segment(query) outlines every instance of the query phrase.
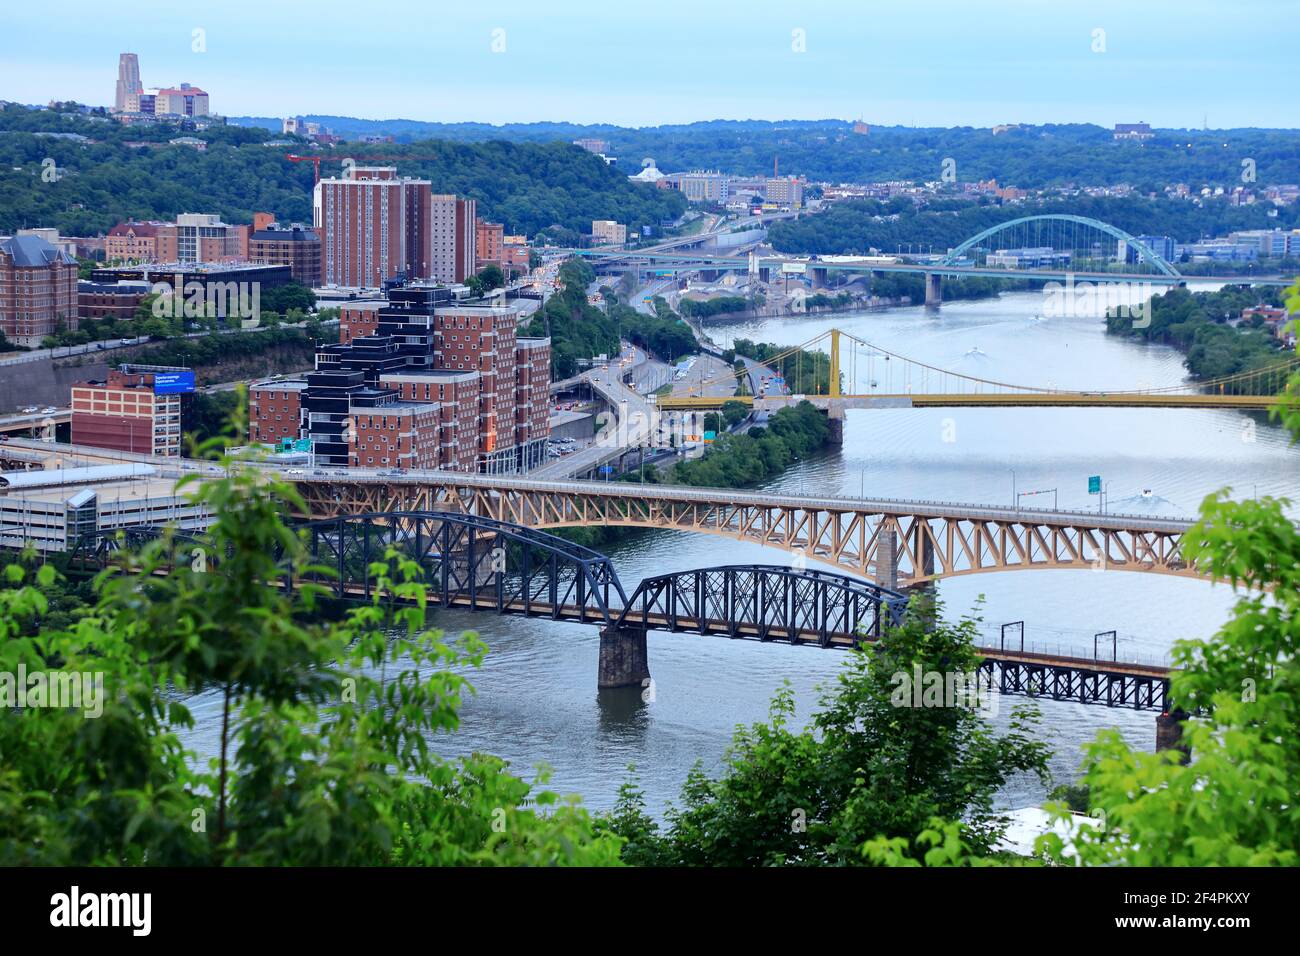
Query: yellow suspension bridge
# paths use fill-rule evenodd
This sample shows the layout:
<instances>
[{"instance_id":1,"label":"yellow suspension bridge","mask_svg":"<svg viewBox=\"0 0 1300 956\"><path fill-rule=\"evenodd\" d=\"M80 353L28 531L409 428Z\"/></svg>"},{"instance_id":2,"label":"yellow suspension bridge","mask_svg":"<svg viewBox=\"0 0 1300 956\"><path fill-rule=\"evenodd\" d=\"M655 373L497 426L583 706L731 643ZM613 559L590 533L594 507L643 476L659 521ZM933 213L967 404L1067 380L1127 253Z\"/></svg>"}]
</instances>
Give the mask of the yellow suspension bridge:
<instances>
[{"instance_id":1,"label":"yellow suspension bridge","mask_svg":"<svg viewBox=\"0 0 1300 956\"><path fill-rule=\"evenodd\" d=\"M691 411L716 409L730 401L768 410L805 399L820 407L855 408L926 407L1142 407L1264 409L1271 407L1290 376L1300 370L1300 354L1269 365L1211 379L1172 386L1124 390L1106 389L1078 390L1007 383L940 368L896 353L833 327L803 344L768 353L764 350L748 357L775 373L772 383L755 394L748 384L756 379L752 373L739 371L691 385L687 394L657 397L659 409ZM774 380L777 374L784 380L783 387Z\"/></svg>"}]
</instances>

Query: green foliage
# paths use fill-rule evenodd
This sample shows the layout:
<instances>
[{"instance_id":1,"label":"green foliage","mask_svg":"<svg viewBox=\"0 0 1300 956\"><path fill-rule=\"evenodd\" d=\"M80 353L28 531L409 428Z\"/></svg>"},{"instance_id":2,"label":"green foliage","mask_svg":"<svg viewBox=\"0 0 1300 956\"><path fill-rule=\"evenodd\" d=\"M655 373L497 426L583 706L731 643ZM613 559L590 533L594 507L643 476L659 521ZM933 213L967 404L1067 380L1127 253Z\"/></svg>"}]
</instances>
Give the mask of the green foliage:
<instances>
[{"instance_id":1,"label":"green foliage","mask_svg":"<svg viewBox=\"0 0 1300 956\"><path fill-rule=\"evenodd\" d=\"M955 158L961 181L996 180L1021 187L1132 182L1146 186L1171 182L1230 187L1239 184L1240 167L1224 157L1251 156L1257 160L1260 184L1294 182L1294 170L1300 159L1300 135L1294 129L1158 130L1155 139L1140 143L1115 141L1111 129L1089 124L1052 124L1025 126L994 136L988 128L926 128L873 125L868 136L853 135L852 124L843 120L720 120L636 128L556 122L495 125L480 123L433 123L410 120L364 120L334 116L308 117L352 137L370 133L392 134L401 142L428 138L464 142L508 139L517 142L571 141L581 137L605 138L619 157L653 156L664 171L714 168L748 176L770 175L773 155L780 155L781 167L821 182L933 181L945 157ZM279 119L260 121L278 133Z\"/></svg>"},{"instance_id":2,"label":"green foliage","mask_svg":"<svg viewBox=\"0 0 1300 956\"><path fill-rule=\"evenodd\" d=\"M1280 350L1280 341L1257 323L1235 327L1227 324L1228 319L1238 319L1243 309L1258 305L1279 305L1282 299L1276 289L1227 286L1215 292L1191 292L1184 288L1174 288L1150 299L1149 325L1137 322L1124 310L1113 310L1107 318L1107 330L1115 334L1136 336L1149 341L1171 344L1186 352L1185 364L1194 377L1205 379L1280 365L1287 357ZM1224 383L1226 392L1253 392L1262 386L1280 390L1285 383L1285 374L1278 374L1272 383L1251 381Z\"/></svg>"},{"instance_id":3,"label":"green foliage","mask_svg":"<svg viewBox=\"0 0 1300 956\"><path fill-rule=\"evenodd\" d=\"M753 486L779 474L793 462L807 457L824 447L829 438L829 426L826 416L807 401L794 406L781 409L769 418L767 426L751 428L747 433L720 435L699 458L677 462L659 482L702 487L730 488Z\"/></svg>"},{"instance_id":4,"label":"green foliage","mask_svg":"<svg viewBox=\"0 0 1300 956\"><path fill-rule=\"evenodd\" d=\"M620 351L618 331L614 323L605 313L588 302L586 290L595 279L594 271L588 263L576 257L568 260L560 267L557 277L561 285L561 290L548 298L543 308L535 313L521 334L532 336L547 336L551 337L552 377L556 380L568 378L578 373L578 358L592 358L598 354L614 355Z\"/></svg>"},{"instance_id":5,"label":"green foliage","mask_svg":"<svg viewBox=\"0 0 1300 956\"><path fill-rule=\"evenodd\" d=\"M750 301L744 296L723 296L701 301L682 299L679 303L680 313L684 316L696 318L707 318L719 315L747 311L750 307Z\"/></svg>"},{"instance_id":6,"label":"green foliage","mask_svg":"<svg viewBox=\"0 0 1300 956\"><path fill-rule=\"evenodd\" d=\"M618 863L619 841L574 804L512 776L501 760L478 755L450 763L431 752L432 736L457 729L459 703L472 689L463 671L480 662L487 648L472 633L450 642L424 628L426 590L417 564L392 551L371 567L380 584L372 601L350 611L336 624L320 624L312 615L323 589L306 585L291 593L265 585L282 574L281 554L302 570L309 562L302 543L280 516L303 506L294 489L226 457L228 477L192 485L194 500L212 511L215 519L196 552L161 539L102 573L95 582L96 605L69 626L29 630L32 619L44 619L59 576L50 564L33 573L18 563L4 570L10 586L0 591L0 669L103 674L103 714L51 707L15 708L0 721L0 864L73 865L601 865ZM221 698L218 751L208 768L195 767L184 752L174 731L194 724L184 696L210 691ZM221 440L213 439L201 451L214 455Z\"/></svg>"},{"instance_id":7,"label":"green foliage","mask_svg":"<svg viewBox=\"0 0 1300 956\"><path fill-rule=\"evenodd\" d=\"M245 332L215 333L196 338L173 339L148 350L147 354L151 364L182 366L199 369L226 361L255 359L264 360L275 354L282 354L295 360L291 363L302 367L310 365L315 343L310 330L280 327Z\"/></svg>"},{"instance_id":8,"label":"green foliage","mask_svg":"<svg viewBox=\"0 0 1300 956\"><path fill-rule=\"evenodd\" d=\"M184 423L184 430L194 444L199 445L224 433L226 426L236 412L241 400L241 393L238 389L228 391L196 392L188 397Z\"/></svg>"},{"instance_id":9,"label":"green foliage","mask_svg":"<svg viewBox=\"0 0 1300 956\"><path fill-rule=\"evenodd\" d=\"M64 235L97 235L128 217L166 220L195 209L218 212L226 222L250 222L255 211L272 211L283 221L311 221L312 165L288 163L284 153L304 148L266 147L267 131L228 126L192 133L209 143L205 152L166 144L179 133L176 126L128 127L82 115L11 107L0 113L0 182L0 235L29 222L58 227ZM627 174L567 142L514 143L499 141L472 144L429 140L406 147L344 146L333 151L335 156L372 155L382 148L403 174L429 178L437 191L476 198L479 216L505 223L508 232L532 235L552 226L574 233L589 228L593 219L614 218L635 230L679 217L687 204L682 194L628 181ZM58 182L43 182L41 160L52 157L64 174ZM93 144L39 136L37 132L69 132L91 137ZM124 143L142 141L152 144L134 149ZM333 173L328 162L322 164L322 175Z\"/></svg>"},{"instance_id":10,"label":"green foliage","mask_svg":"<svg viewBox=\"0 0 1300 956\"><path fill-rule=\"evenodd\" d=\"M939 620L936 607L918 599L902 627L890 629L880 643L856 651L833 687L825 692L809 728L794 729L795 703L788 685L774 696L768 721L737 729L721 775L713 779L696 766L683 788L681 808L670 808L666 833L647 825L634 801L622 801L608 824L625 842L624 859L691 865L839 865L888 862L910 850L953 863L964 855L988 856L1006 824L993 809L993 796L1015 773L1045 774L1047 748L1030 739L1037 713L1030 704L1015 709L1008 734L995 736L974 710L965 706L898 706L899 674L930 671L970 673L977 667L975 620L968 618L952 625ZM936 820L963 820L959 831L948 827L940 840L924 832Z\"/></svg>"}]
</instances>

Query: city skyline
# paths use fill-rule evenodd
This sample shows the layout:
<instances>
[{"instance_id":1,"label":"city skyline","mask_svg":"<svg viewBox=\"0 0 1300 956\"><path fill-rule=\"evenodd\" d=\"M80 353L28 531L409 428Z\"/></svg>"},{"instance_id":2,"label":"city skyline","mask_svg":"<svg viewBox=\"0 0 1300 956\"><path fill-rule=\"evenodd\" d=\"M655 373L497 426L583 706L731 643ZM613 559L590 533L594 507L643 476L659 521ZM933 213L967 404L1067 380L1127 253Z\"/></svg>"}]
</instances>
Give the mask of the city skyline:
<instances>
[{"instance_id":1,"label":"city skyline","mask_svg":"<svg viewBox=\"0 0 1300 956\"><path fill-rule=\"evenodd\" d=\"M901 126L991 126L999 123L1146 122L1164 128L1300 127L1300 110L1284 83L1269 83L1289 69L1292 57L1282 31L1268 28L1289 12L1282 0L1259 0L1233 9L1247 29L1214 29L1222 17L1207 1L1128 8L1116 2L1046 6L1021 0L975 9L949 2L862 11L838 0L809 9L774 3L753 4L746 17L668 0L653 10L570 11L506 2L488 10L440 9L434 17L414 3L396 3L386 16L370 19L337 5L326 5L313 22L302 8L270 8L245 2L156 12L145 18L107 19L87 4L74 3L60 22L60 43L41 42L50 27L44 12L14 7L1 14L0 53L10 66L0 97L31 103L66 99L111 107L119 53L135 52L146 87L193 83L212 94L212 112L230 116L332 115L439 122L565 122L642 127L725 119L793 120L835 118ZM1255 84L1205 82L1210 77L1258 76ZM305 55L310 65L286 70Z\"/></svg>"}]
</instances>

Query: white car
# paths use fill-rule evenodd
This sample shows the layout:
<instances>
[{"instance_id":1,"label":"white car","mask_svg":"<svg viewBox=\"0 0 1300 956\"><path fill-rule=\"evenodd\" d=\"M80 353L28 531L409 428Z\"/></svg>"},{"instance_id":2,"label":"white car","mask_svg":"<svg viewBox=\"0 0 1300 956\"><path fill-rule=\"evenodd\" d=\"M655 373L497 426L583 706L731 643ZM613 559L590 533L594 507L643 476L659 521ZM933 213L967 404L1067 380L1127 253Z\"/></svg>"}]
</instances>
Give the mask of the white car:
<instances>
[{"instance_id":1,"label":"white car","mask_svg":"<svg viewBox=\"0 0 1300 956\"><path fill-rule=\"evenodd\" d=\"M301 476L305 474L305 470L298 468L292 468L287 470L283 473L288 476Z\"/></svg>"}]
</instances>

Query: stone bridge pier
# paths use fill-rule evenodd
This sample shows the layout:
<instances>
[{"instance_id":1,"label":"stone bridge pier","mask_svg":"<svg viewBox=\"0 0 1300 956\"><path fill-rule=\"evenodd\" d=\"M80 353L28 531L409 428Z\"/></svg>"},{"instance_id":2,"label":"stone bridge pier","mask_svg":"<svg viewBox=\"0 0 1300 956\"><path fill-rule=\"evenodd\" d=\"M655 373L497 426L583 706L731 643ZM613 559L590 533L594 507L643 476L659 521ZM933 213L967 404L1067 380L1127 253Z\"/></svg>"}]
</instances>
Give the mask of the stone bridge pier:
<instances>
[{"instance_id":1,"label":"stone bridge pier","mask_svg":"<svg viewBox=\"0 0 1300 956\"><path fill-rule=\"evenodd\" d=\"M641 687L649 677L646 628L632 625L611 624L601 629L598 668L598 688Z\"/></svg>"}]
</instances>

